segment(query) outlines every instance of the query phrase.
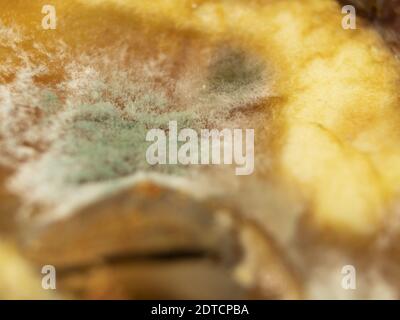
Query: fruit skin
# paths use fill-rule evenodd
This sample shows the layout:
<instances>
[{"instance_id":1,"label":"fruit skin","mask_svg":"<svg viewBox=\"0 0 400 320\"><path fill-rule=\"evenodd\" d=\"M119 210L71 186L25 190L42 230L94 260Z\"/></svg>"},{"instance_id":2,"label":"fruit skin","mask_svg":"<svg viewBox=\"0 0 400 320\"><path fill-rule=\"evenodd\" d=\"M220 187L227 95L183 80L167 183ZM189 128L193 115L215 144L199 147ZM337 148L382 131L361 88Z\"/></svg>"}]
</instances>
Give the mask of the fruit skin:
<instances>
[{"instance_id":1,"label":"fruit skin","mask_svg":"<svg viewBox=\"0 0 400 320\"><path fill-rule=\"evenodd\" d=\"M57 268L59 289L73 294L80 298L117 298L130 299L135 298L206 299L245 299L250 298L273 299L298 299L302 295L298 280L276 245L260 228L216 200L212 202L199 201L180 192L150 183L143 183L104 197L82 208L69 218L41 227L27 235L23 247L23 252L34 265L52 264Z\"/></svg>"}]
</instances>

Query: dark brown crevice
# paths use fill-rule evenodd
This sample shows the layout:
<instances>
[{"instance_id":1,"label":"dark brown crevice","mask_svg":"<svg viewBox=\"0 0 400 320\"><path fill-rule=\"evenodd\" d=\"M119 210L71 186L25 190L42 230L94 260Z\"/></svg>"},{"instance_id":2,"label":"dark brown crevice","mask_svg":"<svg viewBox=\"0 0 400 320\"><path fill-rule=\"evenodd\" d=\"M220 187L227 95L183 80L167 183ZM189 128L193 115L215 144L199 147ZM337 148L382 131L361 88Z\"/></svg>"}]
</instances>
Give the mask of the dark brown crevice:
<instances>
[{"instance_id":1,"label":"dark brown crevice","mask_svg":"<svg viewBox=\"0 0 400 320\"><path fill-rule=\"evenodd\" d=\"M103 257L98 263L94 262L95 263L84 264L57 268L59 274L64 275L79 272L84 272L93 268L98 267L101 265L106 265L110 267L115 266L128 265L134 263L170 263L179 261L190 260L196 260L209 259L213 257L205 251L195 250L181 250L183 251L178 251L154 253L130 254L112 255Z\"/></svg>"},{"instance_id":2,"label":"dark brown crevice","mask_svg":"<svg viewBox=\"0 0 400 320\"><path fill-rule=\"evenodd\" d=\"M357 14L369 21L377 30L390 47L396 54L400 54L400 0L337 0L342 5L354 5L357 11Z\"/></svg>"}]
</instances>

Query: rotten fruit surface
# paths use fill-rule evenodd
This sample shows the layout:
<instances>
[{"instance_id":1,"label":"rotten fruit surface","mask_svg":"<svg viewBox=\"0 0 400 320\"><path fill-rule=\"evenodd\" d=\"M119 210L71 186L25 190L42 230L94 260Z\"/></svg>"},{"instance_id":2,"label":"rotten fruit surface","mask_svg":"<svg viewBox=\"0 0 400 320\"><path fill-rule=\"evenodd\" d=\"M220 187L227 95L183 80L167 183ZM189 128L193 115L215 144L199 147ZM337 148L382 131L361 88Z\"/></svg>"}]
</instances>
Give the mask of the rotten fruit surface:
<instances>
[{"instance_id":1,"label":"rotten fruit surface","mask_svg":"<svg viewBox=\"0 0 400 320\"><path fill-rule=\"evenodd\" d=\"M61 290L75 293L82 298L106 297L121 298L170 298L174 299L195 298L295 298L300 296L299 286L294 275L273 243L258 227L224 209L219 209L194 200L179 192L149 184L144 184L129 189L89 205L67 219L40 228L27 237L24 252L35 265L50 264L56 267Z\"/></svg>"},{"instance_id":2,"label":"rotten fruit surface","mask_svg":"<svg viewBox=\"0 0 400 320\"><path fill-rule=\"evenodd\" d=\"M90 298L190 297L197 298L321 298L399 297L398 278L398 209L400 169L400 139L398 34L399 28L398 1L352 1L359 13L356 30L342 30L341 2L330 0L210 1L54 0L59 22L57 29L50 32L40 29L41 7L46 1L0 0L0 85L0 160L13 169L0 184L0 236L12 241L1 249L2 259L36 273L43 264L54 264L58 271L60 291L67 296ZM231 172L205 167L150 166L144 159L146 131L152 128L164 128L168 120L176 120L183 127L204 128L256 128L255 174L243 179L232 178ZM356 293L343 292L338 279L341 266L350 262L359 266L359 289ZM136 185L138 180L154 182Z\"/></svg>"}]
</instances>

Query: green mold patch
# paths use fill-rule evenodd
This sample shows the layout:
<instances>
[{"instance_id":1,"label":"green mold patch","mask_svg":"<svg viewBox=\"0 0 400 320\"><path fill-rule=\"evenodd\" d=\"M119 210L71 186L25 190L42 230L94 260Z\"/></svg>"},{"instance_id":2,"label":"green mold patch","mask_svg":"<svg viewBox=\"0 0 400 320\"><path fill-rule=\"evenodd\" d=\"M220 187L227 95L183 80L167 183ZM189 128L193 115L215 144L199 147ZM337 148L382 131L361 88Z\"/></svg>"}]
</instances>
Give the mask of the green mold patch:
<instances>
[{"instance_id":1,"label":"green mold patch","mask_svg":"<svg viewBox=\"0 0 400 320\"><path fill-rule=\"evenodd\" d=\"M262 61L248 54L241 50L227 47L220 49L211 62L209 67L210 71L208 80L210 85L210 89L218 93L224 93L231 94L236 92L239 90L243 94L248 90L263 83L265 66Z\"/></svg>"},{"instance_id":2,"label":"green mold patch","mask_svg":"<svg viewBox=\"0 0 400 320\"><path fill-rule=\"evenodd\" d=\"M147 148L153 142L146 142L146 133L153 128L167 128L169 120L177 120L181 127L194 125L187 112L174 112L162 114L148 113L137 113L135 119L125 118L123 113L109 103L101 103L93 105L83 105L76 108L67 123L65 133L55 145L56 155L54 161L58 164L48 167L57 170L63 168L65 182L69 184L78 184L104 181L125 176L136 172L149 170L158 172L180 174L184 168L180 165L162 165L150 166L147 162L145 157Z\"/></svg>"}]
</instances>

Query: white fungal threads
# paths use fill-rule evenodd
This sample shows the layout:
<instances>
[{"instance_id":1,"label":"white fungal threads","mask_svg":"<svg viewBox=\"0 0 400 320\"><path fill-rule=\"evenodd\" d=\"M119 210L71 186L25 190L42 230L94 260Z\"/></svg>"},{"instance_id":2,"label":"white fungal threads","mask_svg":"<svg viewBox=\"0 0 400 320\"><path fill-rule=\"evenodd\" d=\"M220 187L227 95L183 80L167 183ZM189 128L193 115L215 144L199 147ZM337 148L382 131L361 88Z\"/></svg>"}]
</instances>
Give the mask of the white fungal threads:
<instances>
[{"instance_id":1,"label":"white fungal threads","mask_svg":"<svg viewBox=\"0 0 400 320\"><path fill-rule=\"evenodd\" d=\"M44 5L42 8L42 14L46 14L45 15L42 20L42 28L45 30L49 30L49 29L53 30L56 29L57 25L56 9L55 8L53 5Z\"/></svg>"},{"instance_id":2,"label":"white fungal threads","mask_svg":"<svg viewBox=\"0 0 400 320\"><path fill-rule=\"evenodd\" d=\"M224 129L220 131L216 129L209 130L205 129L200 130L200 136L195 130L188 128L184 128L178 132L177 121L169 121L168 138L164 130L158 129L151 129L146 136L146 141L150 141L155 142L147 148L146 155L146 160L150 165L163 164L169 164L174 165L178 164L186 165L190 164L194 165L223 164L235 164L242 167L237 167L235 171L236 175L249 175L253 173L254 169L254 129L245 129L245 151L243 147L243 129ZM178 148L178 142L184 143ZM168 158L167 155L167 140L168 142ZM222 160L221 149L223 150L223 158Z\"/></svg>"}]
</instances>

